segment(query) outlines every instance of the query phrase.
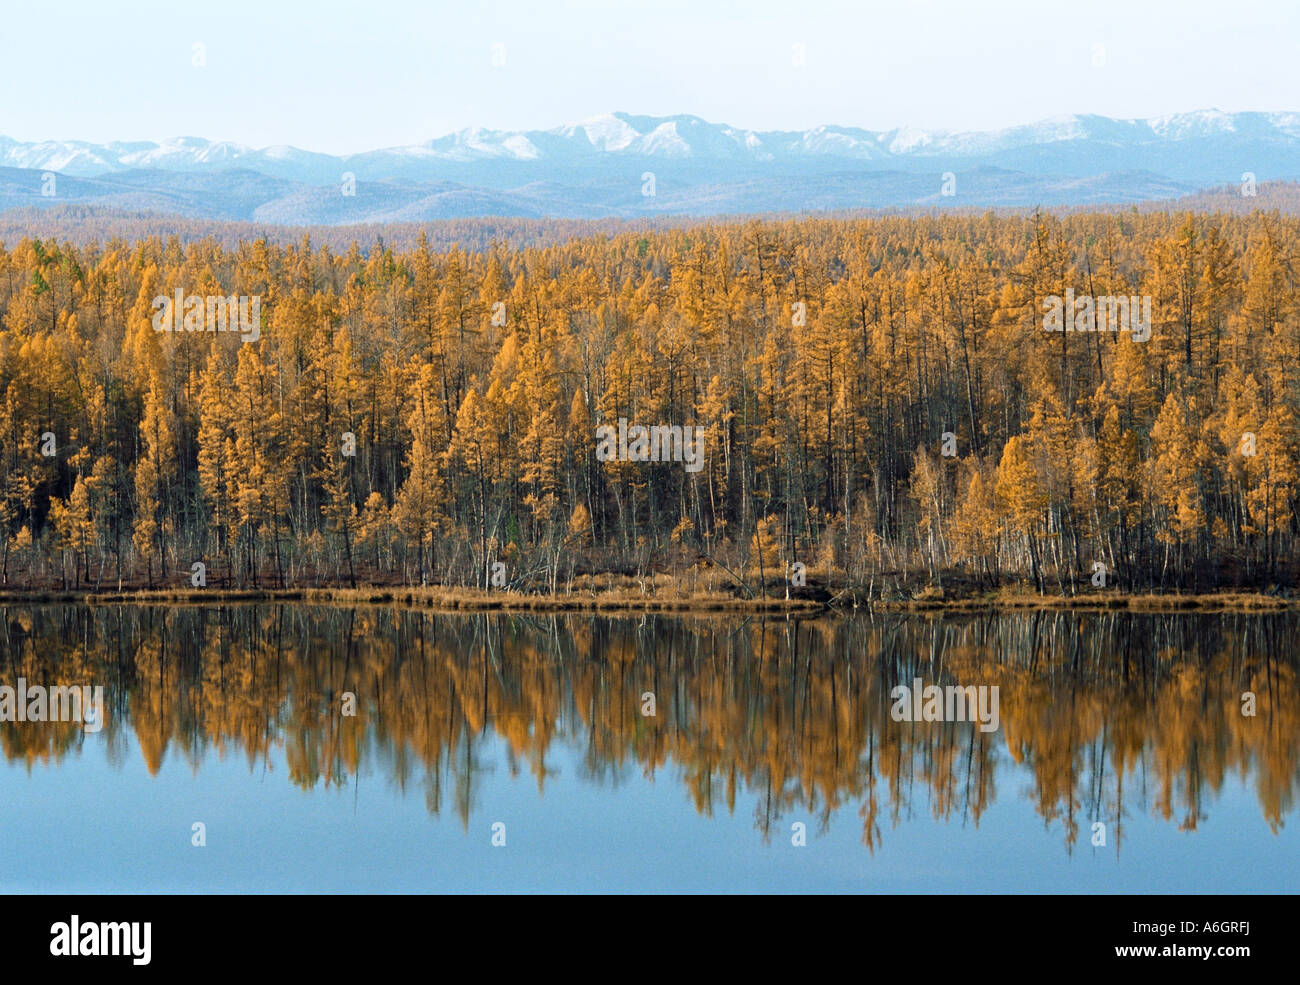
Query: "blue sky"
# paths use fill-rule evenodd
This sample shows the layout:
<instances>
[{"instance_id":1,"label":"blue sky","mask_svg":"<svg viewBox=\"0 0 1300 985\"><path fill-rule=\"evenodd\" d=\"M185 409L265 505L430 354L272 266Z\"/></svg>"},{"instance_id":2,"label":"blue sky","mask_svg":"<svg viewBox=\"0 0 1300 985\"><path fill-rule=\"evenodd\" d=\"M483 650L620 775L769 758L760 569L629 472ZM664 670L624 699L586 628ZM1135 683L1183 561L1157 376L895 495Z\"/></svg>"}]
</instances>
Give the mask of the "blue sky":
<instances>
[{"instance_id":1,"label":"blue sky","mask_svg":"<svg viewBox=\"0 0 1300 985\"><path fill-rule=\"evenodd\" d=\"M322 2L318 0L166 0L112 4L75 0L60 5L7 4L1 25L0 134L20 139L152 140L190 134L262 146L283 143L336 154L419 142L470 125L512 129L545 128L616 110L649 114L687 113L754 129L801 129L827 122L868 128L991 129L1077 111L1140 118L1193 109L1300 110L1300 4L1293 0L1224 4L1219 0L1091 0L1057 4L1048 0L909 0L905 2L813 0L584 0L556 3L503 0ZM205 65L194 66L194 43L204 44ZM803 45L804 64L796 66L796 44Z\"/></svg>"}]
</instances>

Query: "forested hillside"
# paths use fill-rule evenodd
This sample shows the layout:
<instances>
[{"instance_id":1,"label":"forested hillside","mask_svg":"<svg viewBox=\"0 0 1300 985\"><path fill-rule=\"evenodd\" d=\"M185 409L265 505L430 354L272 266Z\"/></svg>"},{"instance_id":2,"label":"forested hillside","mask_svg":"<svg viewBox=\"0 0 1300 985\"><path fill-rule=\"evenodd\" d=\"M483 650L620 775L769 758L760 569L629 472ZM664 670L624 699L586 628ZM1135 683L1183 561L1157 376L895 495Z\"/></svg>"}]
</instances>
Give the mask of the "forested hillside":
<instances>
[{"instance_id":1,"label":"forested hillside","mask_svg":"<svg viewBox=\"0 0 1300 985\"><path fill-rule=\"evenodd\" d=\"M25 238L53 239L62 244L89 246L119 238L131 243L157 236L165 241L174 235L183 245L210 238L233 251L243 242L265 239L270 243L294 245L307 235L316 246L328 246L336 252L346 252L355 241L367 253L378 242L406 253L425 241L432 250L462 249L475 253L501 247L516 249L547 246L582 237L634 233L645 235L699 224L700 220L684 216L666 215L628 219L521 218L503 217L355 225L292 225L184 217L177 214L52 202L43 205L0 210L0 243L14 244ZM1252 196L1244 195L1241 184L1209 189L1181 198L1051 210L1059 216L1079 212L1187 211L1249 214L1258 211L1300 215L1300 183L1289 181L1261 181ZM818 217L841 220L910 216L924 218L939 214L981 216L989 210L965 204L958 195L939 207L817 211ZM716 216L710 221L727 224L747 221L749 216ZM768 222L804 217L807 210L786 215L766 214ZM1000 215L1029 215L1033 210L1027 208L998 208Z\"/></svg>"},{"instance_id":2,"label":"forested hillside","mask_svg":"<svg viewBox=\"0 0 1300 985\"><path fill-rule=\"evenodd\" d=\"M800 561L811 580L872 591L915 580L995 585L1022 580L1045 592L1095 591L1096 564L1105 564L1106 589L1293 585L1300 490L1300 220L1288 215L1136 213L748 221L579 238L536 249L367 249L149 240L82 247L26 240L0 251L0 566L5 586L188 585L193 562L206 564L209 584L286 587L371 582L492 587L494 570L514 589L562 591L576 573L727 572L709 584L768 591ZM598 461L596 427L623 419L639 424L704 426L704 466L693 473L680 462ZM1154 322L1149 342L1118 332L1048 334L1042 329L1045 297L1150 296ZM155 298L185 295L261 298L259 341L228 331L155 332Z\"/></svg>"}]
</instances>

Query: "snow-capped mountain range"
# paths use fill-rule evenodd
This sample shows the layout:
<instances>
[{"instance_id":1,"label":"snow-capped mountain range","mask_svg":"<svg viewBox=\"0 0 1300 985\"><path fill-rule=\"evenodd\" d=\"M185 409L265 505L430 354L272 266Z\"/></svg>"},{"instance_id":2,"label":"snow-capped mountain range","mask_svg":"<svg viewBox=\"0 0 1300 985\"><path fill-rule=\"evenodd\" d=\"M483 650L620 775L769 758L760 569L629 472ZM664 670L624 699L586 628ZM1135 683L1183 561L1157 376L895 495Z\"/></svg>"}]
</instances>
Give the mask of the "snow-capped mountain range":
<instances>
[{"instance_id":1,"label":"snow-capped mountain range","mask_svg":"<svg viewBox=\"0 0 1300 985\"><path fill-rule=\"evenodd\" d=\"M204 217L335 223L494 214L598 216L924 205L1077 204L1157 198L1242 180L1247 171L1260 181L1300 177L1300 113L1229 113L1207 110L1140 121L1079 114L986 133L819 126L805 131L754 131L686 115L659 117L614 113L547 130L510 131L470 128L420 144L338 156L281 146L257 148L187 136L154 142L17 141L0 136L0 208L74 201L172 211ZM41 195L40 174L58 175L55 196ZM939 194L943 172L956 174L955 195ZM346 174L355 178L356 195L340 193ZM654 173L654 195L646 194L645 171Z\"/></svg>"}]
</instances>

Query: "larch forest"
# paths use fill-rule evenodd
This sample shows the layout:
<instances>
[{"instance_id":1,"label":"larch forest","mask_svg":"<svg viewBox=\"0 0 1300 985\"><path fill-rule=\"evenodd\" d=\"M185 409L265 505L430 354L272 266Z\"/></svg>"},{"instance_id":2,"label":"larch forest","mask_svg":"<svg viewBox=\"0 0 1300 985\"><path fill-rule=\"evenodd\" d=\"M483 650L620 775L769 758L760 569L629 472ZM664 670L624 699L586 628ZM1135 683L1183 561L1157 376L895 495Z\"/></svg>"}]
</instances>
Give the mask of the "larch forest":
<instances>
[{"instance_id":1,"label":"larch forest","mask_svg":"<svg viewBox=\"0 0 1300 985\"><path fill-rule=\"evenodd\" d=\"M338 252L319 244L150 238L81 245L29 238L0 248L0 579L7 590L188 586L193 562L205 564L208 584L236 588L396 585L492 589L495 570L514 593L566 593L600 575L669 580L677 593L785 594L796 562L807 569L807 590L866 598L1018 587L1048 596L1093 593L1099 563L1108 589L1129 592L1294 587L1300 491L1300 218L1280 213L1138 211L724 220L563 239L540 245L395 249L379 240ZM704 428L704 466L597 459L596 427L621 420ZM1044 301L1065 294L1151 297L1152 335L1142 343L1121 332L1045 333ZM256 343L229 332L156 332L154 298L187 295L260 297L261 331Z\"/></svg>"}]
</instances>

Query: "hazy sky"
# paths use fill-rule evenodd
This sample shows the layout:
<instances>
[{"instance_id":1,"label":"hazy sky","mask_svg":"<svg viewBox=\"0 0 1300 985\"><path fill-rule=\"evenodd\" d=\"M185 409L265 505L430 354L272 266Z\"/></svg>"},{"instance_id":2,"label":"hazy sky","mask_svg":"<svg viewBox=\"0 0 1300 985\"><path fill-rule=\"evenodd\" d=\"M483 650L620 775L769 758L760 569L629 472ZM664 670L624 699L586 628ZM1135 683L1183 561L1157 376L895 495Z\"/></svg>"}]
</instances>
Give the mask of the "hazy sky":
<instances>
[{"instance_id":1,"label":"hazy sky","mask_svg":"<svg viewBox=\"0 0 1300 985\"><path fill-rule=\"evenodd\" d=\"M415 143L470 125L510 129L545 128L614 110L651 114L687 113L754 129L801 129L824 123L883 128L990 129L1078 111L1139 118L1195 109L1300 110L1300 1L1160 0L896 0L648 0L644 2L512 0L318 2L299 0L163 0L153 2L74 0L59 5L6 3L0 25L0 134L20 139L150 139L190 134L260 146L283 143L336 153ZM195 42L203 44L206 64L196 67ZM803 45L804 65L796 65L796 44Z\"/></svg>"}]
</instances>

